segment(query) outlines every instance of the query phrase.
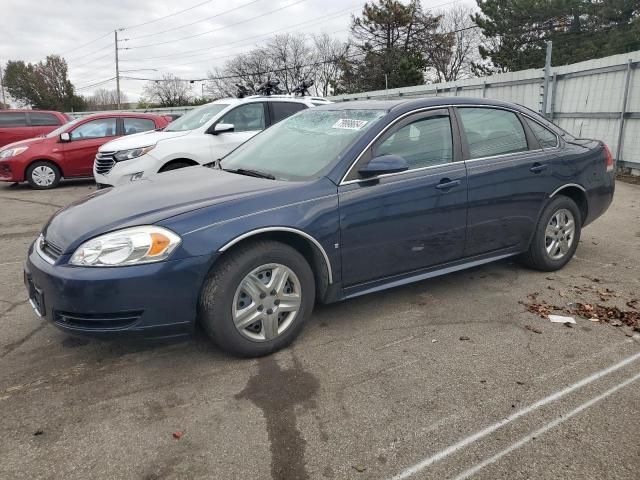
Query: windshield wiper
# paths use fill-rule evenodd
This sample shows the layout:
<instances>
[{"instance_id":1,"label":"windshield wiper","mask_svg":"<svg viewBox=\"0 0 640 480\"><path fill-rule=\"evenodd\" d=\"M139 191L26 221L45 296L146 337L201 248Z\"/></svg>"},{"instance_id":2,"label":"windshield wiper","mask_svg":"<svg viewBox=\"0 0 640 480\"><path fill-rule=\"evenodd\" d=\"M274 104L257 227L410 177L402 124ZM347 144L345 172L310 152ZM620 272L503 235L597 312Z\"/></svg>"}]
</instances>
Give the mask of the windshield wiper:
<instances>
[{"instance_id":1,"label":"windshield wiper","mask_svg":"<svg viewBox=\"0 0 640 480\"><path fill-rule=\"evenodd\" d=\"M222 169L225 171L233 173L260 178L275 180L276 178L275 176L269 173L263 172L257 170L249 169L245 169L239 168L241 169Z\"/></svg>"}]
</instances>

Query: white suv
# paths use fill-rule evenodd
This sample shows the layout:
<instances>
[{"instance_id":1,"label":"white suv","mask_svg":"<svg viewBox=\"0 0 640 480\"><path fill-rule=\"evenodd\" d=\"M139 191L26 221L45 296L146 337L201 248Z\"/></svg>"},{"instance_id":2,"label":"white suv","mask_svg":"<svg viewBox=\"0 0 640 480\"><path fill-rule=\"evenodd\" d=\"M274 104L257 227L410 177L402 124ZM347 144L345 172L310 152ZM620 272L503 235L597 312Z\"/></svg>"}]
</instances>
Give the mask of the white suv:
<instances>
[{"instance_id":1,"label":"white suv","mask_svg":"<svg viewBox=\"0 0 640 480\"><path fill-rule=\"evenodd\" d=\"M96 182L100 187L120 185L147 178L158 173L193 165L210 163L222 157L253 136L273 124L303 109L331 102L317 97L300 97L274 95L270 96L253 96L241 99L233 98L219 100L202 106L190 111L167 126L164 130L128 135L104 144L100 147L94 163L93 171Z\"/></svg>"}]
</instances>

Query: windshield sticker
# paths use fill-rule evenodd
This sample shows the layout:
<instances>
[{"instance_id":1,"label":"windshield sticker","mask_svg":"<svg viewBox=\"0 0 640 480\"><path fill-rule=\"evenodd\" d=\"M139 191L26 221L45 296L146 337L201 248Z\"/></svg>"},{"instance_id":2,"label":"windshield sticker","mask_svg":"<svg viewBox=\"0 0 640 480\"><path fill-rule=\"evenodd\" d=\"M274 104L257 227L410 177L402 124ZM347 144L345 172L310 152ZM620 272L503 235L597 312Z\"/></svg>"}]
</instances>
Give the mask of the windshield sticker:
<instances>
[{"instance_id":1,"label":"windshield sticker","mask_svg":"<svg viewBox=\"0 0 640 480\"><path fill-rule=\"evenodd\" d=\"M365 126L369 122L364 120L351 119L347 119L343 118L338 120L332 127L333 128L339 129L358 130Z\"/></svg>"}]
</instances>

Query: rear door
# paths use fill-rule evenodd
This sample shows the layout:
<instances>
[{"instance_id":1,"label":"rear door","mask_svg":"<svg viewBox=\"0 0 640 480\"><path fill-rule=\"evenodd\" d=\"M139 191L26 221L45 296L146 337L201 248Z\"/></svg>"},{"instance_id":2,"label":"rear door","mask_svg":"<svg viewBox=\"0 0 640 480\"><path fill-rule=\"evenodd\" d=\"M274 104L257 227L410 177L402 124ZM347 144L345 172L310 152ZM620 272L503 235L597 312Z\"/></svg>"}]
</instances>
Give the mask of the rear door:
<instances>
[{"instance_id":1,"label":"rear door","mask_svg":"<svg viewBox=\"0 0 640 480\"><path fill-rule=\"evenodd\" d=\"M348 287L395 275L408 273L459 259L463 253L466 224L467 195L466 170L460 151L456 126L451 120L449 109L440 109L411 115L397 123L364 153L339 187L341 234L342 273L344 286ZM384 175L374 179L361 179L356 172L372 158L387 154L399 155L407 161L410 170L397 174Z\"/></svg>"},{"instance_id":2,"label":"rear door","mask_svg":"<svg viewBox=\"0 0 640 480\"><path fill-rule=\"evenodd\" d=\"M258 133L266 128L267 124L268 111L265 102L250 102L239 105L228 112L208 130L212 132L216 124L234 124L234 130L230 132L209 135L212 153L212 161L219 159Z\"/></svg>"},{"instance_id":3,"label":"rear door","mask_svg":"<svg viewBox=\"0 0 640 480\"><path fill-rule=\"evenodd\" d=\"M465 256L472 256L510 248L522 250L526 248L536 225L539 212L548 192L552 163L550 153L542 149L538 141L519 113L508 109L469 106L456 108L456 113L459 121L468 176L468 220Z\"/></svg>"},{"instance_id":4,"label":"rear door","mask_svg":"<svg viewBox=\"0 0 640 480\"><path fill-rule=\"evenodd\" d=\"M100 146L108 141L113 139L120 134L116 117L106 117L85 122L75 127L70 133L71 141L63 143L64 157L63 171L65 176L91 176L95 157Z\"/></svg>"},{"instance_id":5,"label":"rear door","mask_svg":"<svg viewBox=\"0 0 640 480\"><path fill-rule=\"evenodd\" d=\"M46 112L29 112L28 115L34 136L39 136L44 135L54 130L59 126L62 125L62 121L54 114Z\"/></svg>"},{"instance_id":6,"label":"rear door","mask_svg":"<svg viewBox=\"0 0 640 480\"><path fill-rule=\"evenodd\" d=\"M270 120L269 124L272 125L304 109L308 108L304 103L297 102L273 101L267 103L269 110L270 116L269 114Z\"/></svg>"},{"instance_id":7,"label":"rear door","mask_svg":"<svg viewBox=\"0 0 640 480\"><path fill-rule=\"evenodd\" d=\"M18 141L30 138L34 136L32 127L28 125L27 117L25 112L20 112L0 111L0 147Z\"/></svg>"}]
</instances>

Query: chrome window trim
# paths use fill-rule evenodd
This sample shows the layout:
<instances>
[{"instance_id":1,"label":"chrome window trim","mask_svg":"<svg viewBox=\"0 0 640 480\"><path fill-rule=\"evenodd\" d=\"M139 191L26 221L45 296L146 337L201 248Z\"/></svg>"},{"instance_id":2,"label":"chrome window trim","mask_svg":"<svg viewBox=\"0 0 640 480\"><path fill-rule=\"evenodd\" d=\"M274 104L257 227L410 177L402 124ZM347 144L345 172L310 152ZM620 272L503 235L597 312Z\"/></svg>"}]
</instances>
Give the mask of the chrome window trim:
<instances>
[{"instance_id":1,"label":"chrome window trim","mask_svg":"<svg viewBox=\"0 0 640 480\"><path fill-rule=\"evenodd\" d=\"M530 153L543 151L543 149L528 150L478 158L445 163L439 165L426 167L390 174L386 174L374 177L363 179L357 179L345 181L346 178L367 150L383 135L398 122L410 115L418 113L446 108L489 108L503 110L522 115L527 115L516 109L495 105L454 104L445 104L441 105L420 108L406 113L395 119L373 138L357 156L345 173L338 185L340 186L367 181L371 181L388 176L395 175L402 175L420 170L438 167L445 165L460 163L466 163L481 160L496 158L522 153Z\"/></svg>"},{"instance_id":2,"label":"chrome window trim","mask_svg":"<svg viewBox=\"0 0 640 480\"><path fill-rule=\"evenodd\" d=\"M254 235L267 232L276 232L280 231L294 233L299 235L312 242L320 251L326 263L329 284L333 284L332 268L327 253L320 243L312 236L301 230L289 227L265 227L263 228L259 228L245 233L235 238L221 247L218 251L223 252L239 242Z\"/></svg>"},{"instance_id":3,"label":"chrome window trim","mask_svg":"<svg viewBox=\"0 0 640 480\"><path fill-rule=\"evenodd\" d=\"M477 161L481 161L485 160L511 156L520 154L537 153L544 151L541 147L540 149L527 150L508 153L490 156L474 158L475 159L470 159L463 161L466 163L472 163Z\"/></svg>"},{"instance_id":4,"label":"chrome window trim","mask_svg":"<svg viewBox=\"0 0 640 480\"><path fill-rule=\"evenodd\" d=\"M374 180L396 176L403 175L410 173L418 172L427 170L432 169L439 168L451 165L457 165L459 166L464 164L464 161L459 161L455 162L449 162L441 164L423 167L413 169L401 172L383 174L373 177L369 178L349 180L342 183L339 185L346 185Z\"/></svg>"},{"instance_id":5,"label":"chrome window trim","mask_svg":"<svg viewBox=\"0 0 640 480\"><path fill-rule=\"evenodd\" d=\"M569 183L561 186L552 192L549 196L549 199L553 197L559 192L563 189L569 187L576 187L586 193L586 189L582 186L578 184L574 183Z\"/></svg>"}]
</instances>

